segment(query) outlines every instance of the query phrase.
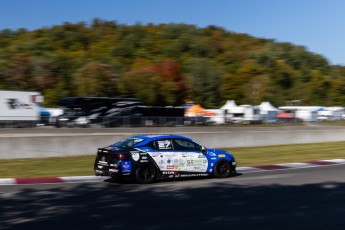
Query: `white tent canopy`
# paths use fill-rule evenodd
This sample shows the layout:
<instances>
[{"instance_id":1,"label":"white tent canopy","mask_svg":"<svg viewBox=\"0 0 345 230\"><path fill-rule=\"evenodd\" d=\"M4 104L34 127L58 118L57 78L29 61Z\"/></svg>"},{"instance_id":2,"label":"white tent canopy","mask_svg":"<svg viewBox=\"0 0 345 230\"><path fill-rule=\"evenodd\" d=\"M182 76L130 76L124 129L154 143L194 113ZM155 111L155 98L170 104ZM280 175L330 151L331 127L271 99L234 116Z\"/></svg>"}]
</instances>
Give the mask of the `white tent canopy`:
<instances>
[{"instance_id":1,"label":"white tent canopy","mask_svg":"<svg viewBox=\"0 0 345 230\"><path fill-rule=\"evenodd\" d=\"M277 112L280 110L275 107L269 102L262 102L259 106L259 108L261 112L261 114L266 114L270 111Z\"/></svg>"},{"instance_id":2,"label":"white tent canopy","mask_svg":"<svg viewBox=\"0 0 345 230\"><path fill-rule=\"evenodd\" d=\"M270 102L263 102L258 106L259 108L261 117L264 122L268 123L275 122L277 116L280 110L272 105Z\"/></svg>"},{"instance_id":3,"label":"white tent canopy","mask_svg":"<svg viewBox=\"0 0 345 230\"><path fill-rule=\"evenodd\" d=\"M233 108L236 107L237 107L237 106L234 100L228 100L220 109L228 110Z\"/></svg>"}]
</instances>

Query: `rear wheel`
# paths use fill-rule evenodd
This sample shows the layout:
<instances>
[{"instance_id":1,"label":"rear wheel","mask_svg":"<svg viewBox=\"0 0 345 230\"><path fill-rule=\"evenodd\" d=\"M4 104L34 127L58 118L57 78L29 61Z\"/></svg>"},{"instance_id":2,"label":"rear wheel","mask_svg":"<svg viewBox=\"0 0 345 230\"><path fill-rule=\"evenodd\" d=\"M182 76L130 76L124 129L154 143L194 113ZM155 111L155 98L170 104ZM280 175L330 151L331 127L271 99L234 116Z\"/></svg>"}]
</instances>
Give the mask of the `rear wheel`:
<instances>
[{"instance_id":1,"label":"rear wheel","mask_svg":"<svg viewBox=\"0 0 345 230\"><path fill-rule=\"evenodd\" d=\"M215 166L214 167L213 171L213 175L218 178L225 178L230 176L230 163L228 161L222 160L218 162L217 162Z\"/></svg>"},{"instance_id":2,"label":"rear wheel","mask_svg":"<svg viewBox=\"0 0 345 230\"><path fill-rule=\"evenodd\" d=\"M155 181L157 176L157 172L155 167L153 164L147 163L149 164L145 164L139 165L135 172L135 179L138 183L145 184L151 183Z\"/></svg>"}]
</instances>

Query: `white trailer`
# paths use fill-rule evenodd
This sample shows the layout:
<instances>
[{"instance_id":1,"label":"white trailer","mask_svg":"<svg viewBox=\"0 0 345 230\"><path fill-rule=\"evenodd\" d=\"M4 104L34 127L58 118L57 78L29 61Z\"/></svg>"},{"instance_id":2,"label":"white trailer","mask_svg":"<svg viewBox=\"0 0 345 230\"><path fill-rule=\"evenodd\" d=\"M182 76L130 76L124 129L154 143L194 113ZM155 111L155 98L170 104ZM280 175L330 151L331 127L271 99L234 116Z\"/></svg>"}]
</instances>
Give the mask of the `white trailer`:
<instances>
[{"instance_id":1,"label":"white trailer","mask_svg":"<svg viewBox=\"0 0 345 230\"><path fill-rule=\"evenodd\" d=\"M345 113L345 109L342 107L324 107L323 109L318 111L318 119L322 121L329 120L341 120L344 118L342 117Z\"/></svg>"},{"instance_id":2,"label":"white trailer","mask_svg":"<svg viewBox=\"0 0 345 230\"><path fill-rule=\"evenodd\" d=\"M39 92L25 91L20 91L0 90L0 125L7 127L20 127L35 126L40 120L40 110L39 103L43 102L43 96Z\"/></svg>"},{"instance_id":3,"label":"white trailer","mask_svg":"<svg viewBox=\"0 0 345 230\"><path fill-rule=\"evenodd\" d=\"M318 117L318 115L317 111L313 110L297 110L295 113L295 117L304 121L311 122L317 121Z\"/></svg>"},{"instance_id":4,"label":"white trailer","mask_svg":"<svg viewBox=\"0 0 345 230\"><path fill-rule=\"evenodd\" d=\"M56 125L57 121L57 119L58 117L63 115L64 114L64 110L61 108L46 108L46 109L50 114L49 121L49 125Z\"/></svg>"},{"instance_id":5,"label":"white trailer","mask_svg":"<svg viewBox=\"0 0 345 230\"><path fill-rule=\"evenodd\" d=\"M262 121L262 117L260 114L260 110L258 106L244 105L239 105L241 106L236 106L231 108L227 110L226 119L228 121L239 124L250 124L261 123Z\"/></svg>"}]
</instances>

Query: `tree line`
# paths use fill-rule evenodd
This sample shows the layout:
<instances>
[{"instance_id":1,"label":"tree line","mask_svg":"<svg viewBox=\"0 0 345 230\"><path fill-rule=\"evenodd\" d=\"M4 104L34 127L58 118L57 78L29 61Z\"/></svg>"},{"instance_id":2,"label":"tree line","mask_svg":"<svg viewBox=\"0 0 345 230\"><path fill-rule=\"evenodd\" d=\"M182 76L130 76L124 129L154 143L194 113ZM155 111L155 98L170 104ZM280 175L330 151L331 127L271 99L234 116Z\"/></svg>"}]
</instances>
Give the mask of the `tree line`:
<instances>
[{"instance_id":1,"label":"tree line","mask_svg":"<svg viewBox=\"0 0 345 230\"><path fill-rule=\"evenodd\" d=\"M304 47L288 43L277 42L271 39L263 39L243 34L235 33L216 26L201 28L186 24L146 24L126 25L94 18L89 24L82 22L74 24L69 23L30 31L23 29L14 30L4 29L0 31L0 89L15 90L32 90L42 92L45 98L44 106L57 106L58 101L64 97L79 96L133 97L142 99L147 105L181 105L188 101L200 104L208 108L217 108L230 99L234 100L239 104L257 104L263 101L268 101L277 106L284 105L287 101L299 100L306 105L321 105L328 106L345 104L345 66L332 66L323 56L310 52Z\"/></svg>"}]
</instances>

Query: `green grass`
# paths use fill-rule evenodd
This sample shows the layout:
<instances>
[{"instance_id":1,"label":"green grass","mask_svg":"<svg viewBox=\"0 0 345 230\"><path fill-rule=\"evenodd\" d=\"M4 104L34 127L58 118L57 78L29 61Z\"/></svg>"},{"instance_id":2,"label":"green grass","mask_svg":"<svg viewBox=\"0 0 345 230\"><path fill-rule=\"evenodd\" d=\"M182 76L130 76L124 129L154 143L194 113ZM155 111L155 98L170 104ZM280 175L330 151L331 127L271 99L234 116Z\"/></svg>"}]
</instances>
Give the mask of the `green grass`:
<instances>
[{"instance_id":1,"label":"green grass","mask_svg":"<svg viewBox=\"0 0 345 230\"><path fill-rule=\"evenodd\" d=\"M345 142L333 142L329 143L305 144L255 147L237 148L226 149L235 155L239 167L283 163L303 162L317 160L343 158L345 159ZM94 155L89 155L85 156L64 157L54 158L26 159L20 159L0 160L0 178L29 177L67 176L74 176L93 175L93 164L95 157Z\"/></svg>"},{"instance_id":2,"label":"green grass","mask_svg":"<svg viewBox=\"0 0 345 230\"><path fill-rule=\"evenodd\" d=\"M235 148L227 150L234 154L238 162L239 166L253 166L271 164L286 163L303 162L315 160L325 160L330 159L345 158L345 142L331 142L329 143L301 144L291 145L268 146L260 147Z\"/></svg>"},{"instance_id":3,"label":"green grass","mask_svg":"<svg viewBox=\"0 0 345 230\"><path fill-rule=\"evenodd\" d=\"M73 176L94 175L93 169L93 165L95 156L87 155L85 156L62 157L46 158L22 159L0 160L0 178L28 177L37 177L60 176Z\"/></svg>"}]
</instances>

